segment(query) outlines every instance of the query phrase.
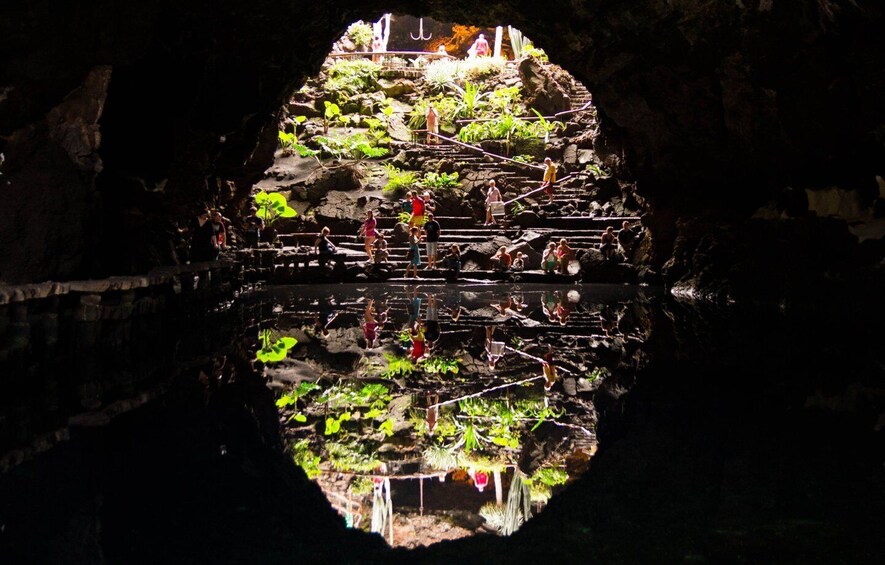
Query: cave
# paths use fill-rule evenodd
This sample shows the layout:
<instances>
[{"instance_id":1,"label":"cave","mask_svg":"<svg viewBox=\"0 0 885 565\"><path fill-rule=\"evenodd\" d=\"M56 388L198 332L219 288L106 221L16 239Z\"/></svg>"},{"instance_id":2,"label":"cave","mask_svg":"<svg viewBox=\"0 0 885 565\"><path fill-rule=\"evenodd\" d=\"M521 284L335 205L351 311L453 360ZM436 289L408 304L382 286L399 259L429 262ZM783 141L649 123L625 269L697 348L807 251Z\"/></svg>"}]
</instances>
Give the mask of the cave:
<instances>
[{"instance_id":1,"label":"cave","mask_svg":"<svg viewBox=\"0 0 885 565\"><path fill-rule=\"evenodd\" d=\"M439 561L446 559L500 562L881 561L885 400L881 328L885 213L885 73L882 5L868 0L689 2L654 0L538 3L398 2L363 3L237 2L225 6L149 0L136 5L19 3L0 9L0 184L5 192L0 212L0 409L0 554L15 562L284 562L309 556L333 562ZM255 372L254 350L275 347L267 327L298 332L297 363L357 363L359 357L345 347L328 359L318 354L312 320L295 322L304 309L331 306L343 320L372 300L406 303L401 290L361 279L261 289L263 260L187 264L181 228L209 202L234 220L256 186L271 175L294 94L320 72L333 44L356 20L376 21L386 12L409 22L461 22L485 29L513 25L592 93L598 127L591 150L614 175L613 189L636 206L644 236L630 280L565 279L557 307L573 308L572 326L592 317L580 339L565 342L565 354L611 362L610 380L584 389L599 447L584 473L511 536L478 535L413 549L395 548L346 524L292 458L284 421L298 414L283 406L267 367ZM444 318L464 332L484 307L470 301L542 295L526 280L496 280L492 298L464 283L466 319ZM530 310L496 323L540 351L558 329ZM602 282L627 282L636 295L609 294ZM439 299L462 302L449 280ZM553 399L575 398L559 381Z\"/></svg>"}]
</instances>

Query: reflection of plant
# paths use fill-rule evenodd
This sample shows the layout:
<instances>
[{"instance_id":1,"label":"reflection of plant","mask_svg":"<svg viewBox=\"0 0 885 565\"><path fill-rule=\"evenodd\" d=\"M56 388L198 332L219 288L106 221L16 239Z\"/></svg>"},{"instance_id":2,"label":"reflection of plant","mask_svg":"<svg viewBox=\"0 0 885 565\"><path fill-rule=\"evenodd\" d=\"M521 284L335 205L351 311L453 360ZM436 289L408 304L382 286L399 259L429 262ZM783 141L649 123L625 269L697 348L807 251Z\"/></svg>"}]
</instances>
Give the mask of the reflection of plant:
<instances>
[{"instance_id":1,"label":"reflection of plant","mask_svg":"<svg viewBox=\"0 0 885 565\"><path fill-rule=\"evenodd\" d=\"M287 336L283 336L273 341L271 330L263 330L260 334L259 338L262 344L262 348L256 354L256 360L260 361L266 364L275 363L281 361L286 358L288 351L294 347L297 343L297 339Z\"/></svg>"},{"instance_id":2,"label":"reflection of plant","mask_svg":"<svg viewBox=\"0 0 885 565\"><path fill-rule=\"evenodd\" d=\"M320 388L318 384L307 381L302 381L293 389L288 393L281 396L276 402L276 406L279 408L283 408L287 406L295 405L298 399L305 397L310 393Z\"/></svg>"},{"instance_id":3,"label":"reflection of plant","mask_svg":"<svg viewBox=\"0 0 885 565\"><path fill-rule=\"evenodd\" d=\"M425 82L432 90L441 91L449 84L457 80L459 71L459 62L448 59L440 59L432 62L425 67L424 78Z\"/></svg>"},{"instance_id":4,"label":"reflection of plant","mask_svg":"<svg viewBox=\"0 0 885 565\"><path fill-rule=\"evenodd\" d=\"M510 486L501 533L505 535L509 535L516 531L520 526L524 522L531 518L531 494L529 485L524 479L524 475L517 469L515 469L513 479Z\"/></svg>"},{"instance_id":5,"label":"reflection of plant","mask_svg":"<svg viewBox=\"0 0 885 565\"><path fill-rule=\"evenodd\" d=\"M310 450L309 443L310 439L304 439L295 443L292 448L294 462L304 470L309 479L314 479L320 475L320 464L321 458Z\"/></svg>"},{"instance_id":6,"label":"reflection of plant","mask_svg":"<svg viewBox=\"0 0 885 565\"><path fill-rule=\"evenodd\" d=\"M489 527L501 533L503 531L506 513L506 507L498 506L494 503L490 502L483 505L479 510L479 514L486 522ZM521 515L518 518L519 523L517 527L522 524Z\"/></svg>"},{"instance_id":7,"label":"reflection of plant","mask_svg":"<svg viewBox=\"0 0 885 565\"><path fill-rule=\"evenodd\" d=\"M342 422L351 420L351 415L349 412L345 412L336 418L331 416L326 418L324 435L332 435L337 434L340 430Z\"/></svg>"},{"instance_id":8,"label":"reflection of plant","mask_svg":"<svg viewBox=\"0 0 885 565\"><path fill-rule=\"evenodd\" d=\"M387 368L382 375L385 378L389 379L401 376L407 376L414 372L416 367L412 360L406 356L401 358L385 352L384 356L388 363Z\"/></svg>"},{"instance_id":9,"label":"reflection of plant","mask_svg":"<svg viewBox=\"0 0 885 565\"><path fill-rule=\"evenodd\" d=\"M348 381L336 384L325 391L317 401L323 404L327 404L331 410L342 408L350 409L357 408L385 408L392 398L387 387L381 384L363 384L356 382Z\"/></svg>"},{"instance_id":10,"label":"reflection of plant","mask_svg":"<svg viewBox=\"0 0 885 565\"><path fill-rule=\"evenodd\" d=\"M263 191L259 191L254 197L258 209L255 215L262 218L266 225L271 225L280 218L291 218L297 216L297 212L289 206L286 198L281 194L277 192L267 193Z\"/></svg>"},{"instance_id":11,"label":"reflection of plant","mask_svg":"<svg viewBox=\"0 0 885 565\"><path fill-rule=\"evenodd\" d=\"M382 191L396 198L402 197L416 183L417 175L414 171L407 171L400 169L389 163L385 165L388 178L387 184L383 187Z\"/></svg>"},{"instance_id":12,"label":"reflection of plant","mask_svg":"<svg viewBox=\"0 0 885 565\"><path fill-rule=\"evenodd\" d=\"M432 469L437 470L446 471L457 468L461 466L461 461L458 456L458 451L450 446L431 446L423 451L423 462Z\"/></svg>"},{"instance_id":13,"label":"reflection of plant","mask_svg":"<svg viewBox=\"0 0 885 565\"><path fill-rule=\"evenodd\" d=\"M373 481L368 477L354 477L349 486L350 493L355 496L364 496L372 493L374 489Z\"/></svg>"},{"instance_id":14,"label":"reflection of plant","mask_svg":"<svg viewBox=\"0 0 885 565\"><path fill-rule=\"evenodd\" d=\"M433 357L425 360L422 364L424 371L430 374L438 374L443 375L447 373L458 374L459 372L459 365L460 359L440 357Z\"/></svg>"},{"instance_id":15,"label":"reflection of plant","mask_svg":"<svg viewBox=\"0 0 885 565\"><path fill-rule=\"evenodd\" d=\"M372 447L365 442L353 440L348 442L330 441L326 443L326 448L330 455L330 463L332 467L339 471L362 473L374 472L381 462L375 455Z\"/></svg>"}]
</instances>

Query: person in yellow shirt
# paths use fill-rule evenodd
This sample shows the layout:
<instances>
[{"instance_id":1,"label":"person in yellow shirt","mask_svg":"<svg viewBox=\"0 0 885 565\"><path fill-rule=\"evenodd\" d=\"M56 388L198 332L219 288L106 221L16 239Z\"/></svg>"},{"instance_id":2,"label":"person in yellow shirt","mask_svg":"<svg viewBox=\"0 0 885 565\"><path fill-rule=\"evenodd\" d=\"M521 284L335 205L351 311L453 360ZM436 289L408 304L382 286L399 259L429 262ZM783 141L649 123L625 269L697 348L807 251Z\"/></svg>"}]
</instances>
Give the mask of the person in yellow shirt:
<instances>
[{"instance_id":1,"label":"person in yellow shirt","mask_svg":"<svg viewBox=\"0 0 885 565\"><path fill-rule=\"evenodd\" d=\"M549 203L553 204L554 185L556 181L556 167L548 156L544 161L546 167L543 179L542 186L544 193L548 195Z\"/></svg>"}]
</instances>

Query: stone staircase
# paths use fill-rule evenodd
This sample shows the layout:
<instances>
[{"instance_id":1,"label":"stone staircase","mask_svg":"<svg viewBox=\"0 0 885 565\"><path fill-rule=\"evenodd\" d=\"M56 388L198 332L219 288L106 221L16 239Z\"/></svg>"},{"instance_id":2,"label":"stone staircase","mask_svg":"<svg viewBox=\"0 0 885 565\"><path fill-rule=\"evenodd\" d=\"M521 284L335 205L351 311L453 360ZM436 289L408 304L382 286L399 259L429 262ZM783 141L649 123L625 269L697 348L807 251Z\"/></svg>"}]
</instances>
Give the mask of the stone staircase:
<instances>
[{"instance_id":1,"label":"stone staircase","mask_svg":"<svg viewBox=\"0 0 885 565\"><path fill-rule=\"evenodd\" d=\"M584 107L587 103L592 101L592 95L583 84L576 80L573 80L572 87L570 93L571 107L573 111Z\"/></svg>"}]
</instances>

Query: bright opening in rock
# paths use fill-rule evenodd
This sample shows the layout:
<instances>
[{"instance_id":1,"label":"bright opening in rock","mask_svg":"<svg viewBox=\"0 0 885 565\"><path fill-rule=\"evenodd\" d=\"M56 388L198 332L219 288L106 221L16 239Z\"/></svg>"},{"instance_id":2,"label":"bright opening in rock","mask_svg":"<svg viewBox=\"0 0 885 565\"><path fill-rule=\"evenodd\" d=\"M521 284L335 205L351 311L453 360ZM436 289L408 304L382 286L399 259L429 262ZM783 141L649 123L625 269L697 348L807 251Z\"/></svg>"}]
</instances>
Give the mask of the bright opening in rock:
<instances>
[{"instance_id":1,"label":"bright opening in rock","mask_svg":"<svg viewBox=\"0 0 885 565\"><path fill-rule=\"evenodd\" d=\"M414 255L427 264L420 281L457 277L452 261L472 283L495 282L506 270L529 282L572 277L578 270L577 254L597 254L602 264L632 251L632 239L617 250L603 242L606 227L628 233L637 222L638 208L626 209L617 182L612 183L611 157L592 150L599 133L589 91L514 27L483 28L388 14L375 23L354 22L332 48L320 75L309 79L282 110L277 159L258 186L256 213L284 247L277 282L296 282L305 276L296 255L330 244L338 257L337 270L363 264L362 279L404 280ZM341 298L292 299L284 309L285 327L274 327L266 345L289 336L312 349L293 366L271 367L293 457L351 526L379 533L393 546L417 546L481 531L509 534L584 471L596 447L594 408L588 397L611 372L596 355L575 354L575 347L594 347L618 334L617 320L633 318L630 302L591 304L576 291L480 291L463 294L408 286L405 290ZM440 227L434 235L429 216L417 220L408 192L415 190ZM543 189L548 158L559 176L552 190ZM494 260L502 246L519 267ZM282 195L289 212L275 210L270 195ZM492 182L500 190L494 208L488 201ZM366 228L381 235L365 241ZM423 236L435 250L409 235ZM363 223L370 211L372 226Z\"/></svg>"}]
</instances>

